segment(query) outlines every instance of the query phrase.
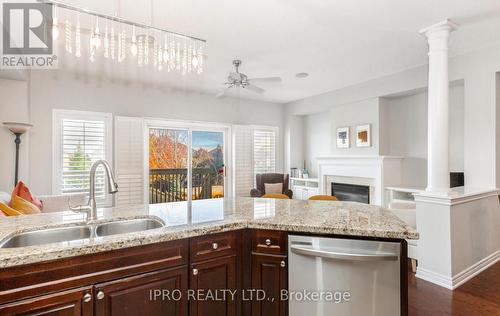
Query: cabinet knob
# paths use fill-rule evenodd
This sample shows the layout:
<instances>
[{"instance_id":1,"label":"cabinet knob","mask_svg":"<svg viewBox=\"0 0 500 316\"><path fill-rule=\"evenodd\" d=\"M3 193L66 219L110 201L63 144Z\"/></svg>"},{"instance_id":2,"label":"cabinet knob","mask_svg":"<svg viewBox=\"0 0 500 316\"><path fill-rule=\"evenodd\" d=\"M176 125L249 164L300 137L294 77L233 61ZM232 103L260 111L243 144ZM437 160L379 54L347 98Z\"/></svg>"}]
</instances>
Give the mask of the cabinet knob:
<instances>
[{"instance_id":1,"label":"cabinet knob","mask_svg":"<svg viewBox=\"0 0 500 316\"><path fill-rule=\"evenodd\" d=\"M271 245L271 240L270 239L266 239L265 242L266 245L269 246Z\"/></svg>"},{"instance_id":2,"label":"cabinet knob","mask_svg":"<svg viewBox=\"0 0 500 316\"><path fill-rule=\"evenodd\" d=\"M104 292L103 291L99 291L97 294L97 298L98 300L102 300L105 296Z\"/></svg>"},{"instance_id":3,"label":"cabinet knob","mask_svg":"<svg viewBox=\"0 0 500 316\"><path fill-rule=\"evenodd\" d=\"M218 243L215 243L215 241L212 245L213 250L217 250L218 248Z\"/></svg>"},{"instance_id":4,"label":"cabinet knob","mask_svg":"<svg viewBox=\"0 0 500 316\"><path fill-rule=\"evenodd\" d=\"M91 301L92 299L92 295L90 293L86 293L83 298L83 301L87 303Z\"/></svg>"},{"instance_id":5,"label":"cabinet knob","mask_svg":"<svg viewBox=\"0 0 500 316\"><path fill-rule=\"evenodd\" d=\"M198 269L194 268L192 272L193 272L193 275L198 275Z\"/></svg>"},{"instance_id":6,"label":"cabinet knob","mask_svg":"<svg viewBox=\"0 0 500 316\"><path fill-rule=\"evenodd\" d=\"M286 267L286 262L285 261L281 261L280 265L282 268Z\"/></svg>"}]
</instances>

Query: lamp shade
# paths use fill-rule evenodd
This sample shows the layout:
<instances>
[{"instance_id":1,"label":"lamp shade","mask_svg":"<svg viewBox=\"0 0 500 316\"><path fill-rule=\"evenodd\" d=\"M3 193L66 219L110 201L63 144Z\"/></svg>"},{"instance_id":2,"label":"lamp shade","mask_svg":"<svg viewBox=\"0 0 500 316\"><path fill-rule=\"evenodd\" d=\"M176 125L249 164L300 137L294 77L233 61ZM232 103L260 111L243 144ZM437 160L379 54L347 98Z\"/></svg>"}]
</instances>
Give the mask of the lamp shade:
<instances>
[{"instance_id":1,"label":"lamp shade","mask_svg":"<svg viewBox=\"0 0 500 316\"><path fill-rule=\"evenodd\" d=\"M32 124L15 122L3 122L3 125L11 131L12 133L17 134L23 134L29 130L33 125Z\"/></svg>"}]
</instances>

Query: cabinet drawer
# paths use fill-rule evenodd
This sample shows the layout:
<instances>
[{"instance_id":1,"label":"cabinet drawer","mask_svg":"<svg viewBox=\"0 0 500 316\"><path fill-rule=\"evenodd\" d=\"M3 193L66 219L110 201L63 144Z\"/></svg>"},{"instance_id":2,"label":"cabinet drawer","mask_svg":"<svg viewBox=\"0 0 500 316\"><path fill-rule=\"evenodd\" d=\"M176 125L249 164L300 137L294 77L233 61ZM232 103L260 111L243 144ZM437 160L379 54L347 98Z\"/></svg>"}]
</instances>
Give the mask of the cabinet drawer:
<instances>
[{"instance_id":1,"label":"cabinet drawer","mask_svg":"<svg viewBox=\"0 0 500 316\"><path fill-rule=\"evenodd\" d=\"M89 286L50 294L14 302L8 304L0 305L0 315L4 316L17 315L30 315L47 316L60 315L83 316L92 316L93 310L92 287Z\"/></svg>"},{"instance_id":2,"label":"cabinet drawer","mask_svg":"<svg viewBox=\"0 0 500 316\"><path fill-rule=\"evenodd\" d=\"M286 232L281 231L265 230L255 230L252 234L252 249L254 252L276 254L287 254L287 237Z\"/></svg>"},{"instance_id":3,"label":"cabinet drawer","mask_svg":"<svg viewBox=\"0 0 500 316\"><path fill-rule=\"evenodd\" d=\"M217 257L235 254L237 253L237 246L236 242L239 232L229 232L225 233L221 233L197 237L191 239L190 244L190 248L191 262L196 262Z\"/></svg>"}]
</instances>

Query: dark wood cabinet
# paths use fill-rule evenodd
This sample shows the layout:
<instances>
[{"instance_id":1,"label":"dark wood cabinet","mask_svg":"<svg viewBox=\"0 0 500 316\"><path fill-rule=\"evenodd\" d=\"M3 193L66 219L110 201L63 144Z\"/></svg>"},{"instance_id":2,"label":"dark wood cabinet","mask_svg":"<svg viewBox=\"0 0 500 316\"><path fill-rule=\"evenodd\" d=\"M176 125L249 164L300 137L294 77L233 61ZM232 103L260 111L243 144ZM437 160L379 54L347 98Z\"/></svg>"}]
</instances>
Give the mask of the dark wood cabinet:
<instances>
[{"instance_id":1,"label":"dark wood cabinet","mask_svg":"<svg viewBox=\"0 0 500 316\"><path fill-rule=\"evenodd\" d=\"M55 293L33 298L2 305L0 305L0 315L4 316L17 315L57 316L93 316L93 310L92 287L84 287L67 291Z\"/></svg>"},{"instance_id":2,"label":"dark wood cabinet","mask_svg":"<svg viewBox=\"0 0 500 316\"><path fill-rule=\"evenodd\" d=\"M187 275L187 266L181 266L181 267L153 272L96 285L94 291L96 316L134 316L138 315L159 316L169 315L174 316L185 316L188 314L186 293L188 284Z\"/></svg>"},{"instance_id":3,"label":"dark wood cabinet","mask_svg":"<svg viewBox=\"0 0 500 316\"><path fill-rule=\"evenodd\" d=\"M287 233L282 231L251 229L245 229L133 247L8 268L0 269L0 315L87 316L169 315L174 316L287 316L289 302L281 300L281 291L288 289ZM407 315L407 284L402 277L401 288L402 315ZM402 240L401 271L403 277L406 270L406 242ZM252 290L263 290L266 295L266 300L250 300ZM155 297L155 290L163 290L162 297Z\"/></svg>"},{"instance_id":4,"label":"dark wood cabinet","mask_svg":"<svg viewBox=\"0 0 500 316\"><path fill-rule=\"evenodd\" d=\"M196 295L189 299L190 316L231 316L236 315L238 296L236 292L237 288L237 257L234 255L191 264L190 279L189 289ZM235 295L233 298L229 291Z\"/></svg>"},{"instance_id":5,"label":"dark wood cabinet","mask_svg":"<svg viewBox=\"0 0 500 316\"><path fill-rule=\"evenodd\" d=\"M285 316L287 313L287 301L281 300L281 291L287 289L288 280L287 257L283 255L264 254L258 253L252 253L252 270L251 285L252 289L264 290L267 299L261 300L252 300L252 316Z\"/></svg>"}]
</instances>

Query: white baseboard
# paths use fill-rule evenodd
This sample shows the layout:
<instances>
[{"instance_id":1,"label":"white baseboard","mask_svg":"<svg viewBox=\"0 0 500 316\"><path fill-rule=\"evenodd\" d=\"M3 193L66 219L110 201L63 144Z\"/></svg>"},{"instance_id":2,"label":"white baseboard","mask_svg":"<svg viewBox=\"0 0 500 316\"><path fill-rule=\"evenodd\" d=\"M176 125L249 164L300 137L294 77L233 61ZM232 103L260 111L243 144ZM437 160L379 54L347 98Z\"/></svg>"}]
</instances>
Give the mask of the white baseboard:
<instances>
[{"instance_id":1,"label":"white baseboard","mask_svg":"<svg viewBox=\"0 0 500 316\"><path fill-rule=\"evenodd\" d=\"M416 277L430 282L443 287L453 290L466 282L475 276L488 268L493 265L500 260L500 249L487 257L486 257L469 267L460 272L452 277L440 274L423 268L417 267Z\"/></svg>"},{"instance_id":2,"label":"white baseboard","mask_svg":"<svg viewBox=\"0 0 500 316\"><path fill-rule=\"evenodd\" d=\"M488 268L493 265L500 260L500 250L498 250L486 258L484 258L475 264L457 274L453 276L453 289L456 288L469 280L475 276Z\"/></svg>"},{"instance_id":3,"label":"white baseboard","mask_svg":"<svg viewBox=\"0 0 500 316\"><path fill-rule=\"evenodd\" d=\"M452 278L423 268L417 266L417 270L416 277L421 279L435 284L449 289L453 289L452 282Z\"/></svg>"}]
</instances>

